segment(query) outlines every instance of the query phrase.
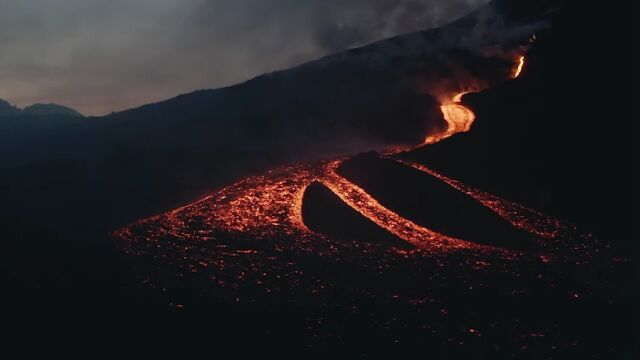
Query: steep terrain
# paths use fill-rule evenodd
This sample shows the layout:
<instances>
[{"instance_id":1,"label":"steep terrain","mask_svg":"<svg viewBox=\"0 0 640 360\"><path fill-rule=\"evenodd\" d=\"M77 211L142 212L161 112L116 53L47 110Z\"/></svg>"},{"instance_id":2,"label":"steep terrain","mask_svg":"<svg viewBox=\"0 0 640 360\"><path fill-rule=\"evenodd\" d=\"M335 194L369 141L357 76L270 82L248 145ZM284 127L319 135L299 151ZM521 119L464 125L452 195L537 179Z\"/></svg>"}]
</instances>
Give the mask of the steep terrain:
<instances>
[{"instance_id":1,"label":"steep terrain","mask_svg":"<svg viewBox=\"0 0 640 360\"><path fill-rule=\"evenodd\" d=\"M0 120L0 229L4 241L2 282L8 287L1 307L31 334L36 323L52 324L46 335L59 333L58 324L69 324L74 315L82 319L81 330L115 324L119 339L168 339L167 344L188 336L191 347L228 345L233 351L277 349L277 353L342 348L341 353L371 356L416 354L438 358L632 358L637 300L633 243L637 236L635 213L625 210L636 200L634 140L629 122L633 94L615 81L627 78L634 56L611 41L613 29L592 24L603 12L593 4L558 4L554 1L498 1L445 27L394 38L222 89L201 91L101 118L10 116Z\"/></svg>"},{"instance_id":2,"label":"steep terrain","mask_svg":"<svg viewBox=\"0 0 640 360\"><path fill-rule=\"evenodd\" d=\"M229 88L199 91L101 118L59 119L54 127L33 116L9 119L0 122L0 167L12 170L0 183L6 199L0 210L29 217L38 217L59 229L86 227L108 229L187 203L245 176L294 161L310 161L371 150L419 145L430 135L440 133L448 126L439 107L458 93L483 89L512 78L514 66L528 46L533 33L545 27L543 10L525 16L498 1L443 27L405 35L326 57L288 70L267 74ZM89 215L84 209L100 204L99 212Z\"/></svg>"}]
</instances>

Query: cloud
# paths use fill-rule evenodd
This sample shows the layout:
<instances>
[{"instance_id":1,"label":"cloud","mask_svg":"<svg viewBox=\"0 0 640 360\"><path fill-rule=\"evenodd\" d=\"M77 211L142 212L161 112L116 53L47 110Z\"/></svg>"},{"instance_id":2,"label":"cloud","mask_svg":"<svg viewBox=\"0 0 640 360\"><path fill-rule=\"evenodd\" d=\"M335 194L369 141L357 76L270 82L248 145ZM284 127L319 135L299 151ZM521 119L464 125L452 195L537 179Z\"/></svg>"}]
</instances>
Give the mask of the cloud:
<instances>
[{"instance_id":1,"label":"cloud","mask_svg":"<svg viewBox=\"0 0 640 360\"><path fill-rule=\"evenodd\" d=\"M102 114L160 100L197 89L231 85L263 73L285 68L334 52L398 34L436 26L463 15L488 0L197 0L0 0L0 96L22 107L37 102L54 102L71 106L87 114Z\"/></svg>"}]
</instances>

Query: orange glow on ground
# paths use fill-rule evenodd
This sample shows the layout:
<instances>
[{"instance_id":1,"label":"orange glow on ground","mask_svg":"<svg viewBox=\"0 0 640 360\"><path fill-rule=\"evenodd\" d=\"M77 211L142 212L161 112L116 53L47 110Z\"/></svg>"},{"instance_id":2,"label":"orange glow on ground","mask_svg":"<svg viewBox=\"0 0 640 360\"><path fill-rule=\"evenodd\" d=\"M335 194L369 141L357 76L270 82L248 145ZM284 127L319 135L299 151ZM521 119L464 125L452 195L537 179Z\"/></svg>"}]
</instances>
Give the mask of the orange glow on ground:
<instances>
[{"instance_id":1,"label":"orange glow on ground","mask_svg":"<svg viewBox=\"0 0 640 360\"><path fill-rule=\"evenodd\" d=\"M335 171L342 161L330 162L322 182L345 203L364 216L375 223L382 228L404 240L410 244L418 248L481 248L486 246L478 245L444 235L418 225L409 220L386 208L364 190L340 176Z\"/></svg>"},{"instance_id":2,"label":"orange glow on ground","mask_svg":"<svg viewBox=\"0 0 640 360\"><path fill-rule=\"evenodd\" d=\"M140 221L115 233L116 236L134 244L140 230L145 229L144 241L159 241L164 238L170 238L181 241L211 241L216 239L216 233L223 233L256 240L267 240L276 237L286 239L293 247L304 248L307 244L319 241L327 242L326 237L312 231L304 224L302 216L302 203L305 190L312 182L317 181L326 186L346 204L385 230L419 249L440 251L460 249L473 249L500 253L508 251L453 238L418 225L383 206L363 189L337 174L336 170L343 160L337 160L309 165L296 165L283 167L270 171L265 175L248 178L221 190L215 194L193 204L162 215ZM136 247L131 245L130 250Z\"/></svg>"},{"instance_id":3,"label":"orange glow on ground","mask_svg":"<svg viewBox=\"0 0 640 360\"><path fill-rule=\"evenodd\" d=\"M251 177L233 184L198 202L152 218L142 220L116 232L115 236L124 241L129 253L144 254L145 248L168 247L180 248L183 242L193 243L200 241L218 243L220 234L236 239L247 239L271 242L275 239L285 248L298 251L331 252L333 248L318 245L331 243L332 239L308 229L303 220L302 213L303 198L306 188L315 181L322 183L347 205L381 228L411 244L419 251L443 253L464 249L511 258L517 251L478 244L439 233L414 223L382 205L362 188L339 175L335 172L343 160L287 166L272 170L263 175ZM513 225L542 239L555 241L574 231L572 227L539 212L475 189L433 171L421 164L404 161L399 162L435 177L478 201ZM232 251L223 246L224 252Z\"/></svg>"},{"instance_id":4,"label":"orange glow on ground","mask_svg":"<svg viewBox=\"0 0 640 360\"><path fill-rule=\"evenodd\" d=\"M476 189L438 173L421 164L408 161L399 161L406 165L428 174L440 180L471 197L496 213L515 227L531 233L544 239L549 240L553 240L563 233L574 231L572 227L554 218L548 216L537 211L488 193Z\"/></svg>"},{"instance_id":5,"label":"orange glow on ground","mask_svg":"<svg viewBox=\"0 0 640 360\"><path fill-rule=\"evenodd\" d=\"M302 212L305 191L309 185L316 181L324 185L345 204L381 228L412 245L419 251L442 253L463 249L509 257L519 253L513 250L478 244L439 233L414 223L382 205L362 188L339 175L336 171L343 160L329 161L285 166L269 171L263 175L250 177L229 186L198 202L152 218L142 220L118 231L113 234L124 241L128 252L135 254L143 254L150 248L176 249L180 252L186 252L183 243L206 242L213 248L219 247L215 256L246 256L245 250L232 250L226 245L220 244L219 238L273 242L277 240L278 248L300 251L310 251L321 254L334 251L337 245L330 237L311 231L304 223ZM473 188L442 175L418 163L398 161L403 164L433 176L479 202L518 228L528 232L539 238L557 243L561 239L568 239L574 237L575 229L555 219L523 206ZM465 92L458 92L440 107L448 127L443 133L427 137L424 144L432 144L460 132L469 131L476 117L474 112L460 103ZM524 64L524 56L521 56L515 75L519 75ZM203 259L203 263L210 263L211 259Z\"/></svg>"}]
</instances>

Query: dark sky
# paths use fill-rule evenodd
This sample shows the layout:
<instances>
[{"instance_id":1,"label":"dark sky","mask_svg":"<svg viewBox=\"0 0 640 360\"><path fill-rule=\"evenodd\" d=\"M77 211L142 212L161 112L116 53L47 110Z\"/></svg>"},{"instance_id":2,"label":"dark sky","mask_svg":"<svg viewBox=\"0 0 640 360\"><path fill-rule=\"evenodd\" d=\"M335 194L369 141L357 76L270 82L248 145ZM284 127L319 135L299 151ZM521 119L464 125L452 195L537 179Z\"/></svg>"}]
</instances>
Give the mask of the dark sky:
<instances>
[{"instance_id":1,"label":"dark sky","mask_svg":"<svg viewBox=\"0 0 640 360\"><path fill-rule=\"evenodd\" d=\"M0 97L20 106L41 102L53 102L71 106L88 115L99 115L167 98L197 89L218 87L237 83L266 72L285 68L337 51L401 33L433 27L461 16L489 0L18 0L0 0Z\"/></svg>"}]
</instances>

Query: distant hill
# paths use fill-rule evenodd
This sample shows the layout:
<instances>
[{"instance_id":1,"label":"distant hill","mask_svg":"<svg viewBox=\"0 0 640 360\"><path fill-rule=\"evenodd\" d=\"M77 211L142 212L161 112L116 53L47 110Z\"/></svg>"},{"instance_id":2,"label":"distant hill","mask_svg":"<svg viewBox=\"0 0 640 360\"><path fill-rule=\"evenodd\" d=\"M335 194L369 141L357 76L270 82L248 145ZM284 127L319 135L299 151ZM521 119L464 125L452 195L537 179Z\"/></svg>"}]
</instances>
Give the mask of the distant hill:
<instances>
[{"instance_id":1,"label":"distant hill","mask_svg":"<svg viewBox=\"0 0 640 360\"><path fill-rule=\"evenodd\" d=\"M54 115L59 116L82 117L84 116L77 111L69 107L52 103L46 104L35 104L21 109L5 100L0 99L0 116L15 116L19 115L40 116L52 116Z\"/></svg>"},{"instance_id":2,"label":"distant hill","mask_svg":"<svg viewBox=\"0 0 640 360\"><path fill-rule=\"evenodd\" d=\"M76 117L83 117L83 115L77 111L73 109L66 106L55 104L49 103L51 104L35 104L27 107L22 110L22 114L46 116L50 115L64 115Z\"/></svg>"},{"instance_id":3,"label":"distant hill","mask_svg":"<svg viewBox=\"0 0 640 360\"><path fill-rule=\"evenodd\" d=\"M21 111L18 108L6 101L2 99L0 99L0 116L11 116L16 115Z\"/></svg>"}]
</instances>

